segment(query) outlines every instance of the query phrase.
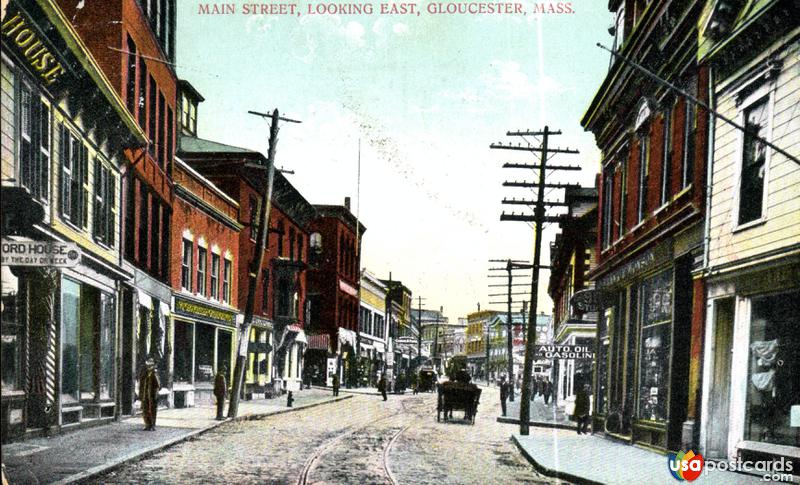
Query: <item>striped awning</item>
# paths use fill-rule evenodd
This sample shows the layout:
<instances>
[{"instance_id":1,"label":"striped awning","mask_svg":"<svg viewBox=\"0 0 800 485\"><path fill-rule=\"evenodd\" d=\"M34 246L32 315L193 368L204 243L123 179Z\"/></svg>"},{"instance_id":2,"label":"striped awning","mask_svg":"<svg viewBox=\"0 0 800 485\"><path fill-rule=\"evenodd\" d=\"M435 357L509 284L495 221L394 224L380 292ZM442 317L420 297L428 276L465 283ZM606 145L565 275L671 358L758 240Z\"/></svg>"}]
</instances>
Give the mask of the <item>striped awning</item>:
<instances>
[{"instance_id":1,"label":"striped awning","mask_svg":"<svg viewBox=\"0 0 800 485\"><path fill-rule=\"evenodd\" d=\"M321 334L319 335L307 335L308 345L308 350L322 350L329 351L329 343L330 339L328 334Z\"/></svg>"}]
</instances>

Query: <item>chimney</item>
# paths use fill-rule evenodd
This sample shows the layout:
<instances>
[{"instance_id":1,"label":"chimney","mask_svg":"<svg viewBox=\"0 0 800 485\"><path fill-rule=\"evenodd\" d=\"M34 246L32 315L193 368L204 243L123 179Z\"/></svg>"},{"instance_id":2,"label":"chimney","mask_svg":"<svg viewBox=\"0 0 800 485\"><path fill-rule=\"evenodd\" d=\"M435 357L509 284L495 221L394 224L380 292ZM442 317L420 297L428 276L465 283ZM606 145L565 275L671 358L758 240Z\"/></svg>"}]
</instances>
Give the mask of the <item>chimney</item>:
<instances>
[{"instance_id":1,"label":"chimney","mask_svg":"<svg viewBox=\"0 0 800 485\"><path fill-rule=\"evenodd\" d=\"M345 206L349 211L351 207L351 199L349 196L344 198L344 203Z\"/></svg>"}]
</instances>

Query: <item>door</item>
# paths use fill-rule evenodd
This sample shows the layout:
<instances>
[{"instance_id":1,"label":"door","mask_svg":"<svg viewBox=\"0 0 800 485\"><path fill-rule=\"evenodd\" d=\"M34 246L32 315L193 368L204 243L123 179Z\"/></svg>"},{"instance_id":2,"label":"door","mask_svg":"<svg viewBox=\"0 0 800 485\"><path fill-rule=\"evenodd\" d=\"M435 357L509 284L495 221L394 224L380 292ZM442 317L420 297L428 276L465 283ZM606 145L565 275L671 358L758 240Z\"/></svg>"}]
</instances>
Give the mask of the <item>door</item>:
<instances>
[{"instance_id":1,"label":"door","mask_svg":"<svg viewBox=\"0 0 800 485\"><path fill-rule=\"evenodd\" d=\"M713 356L709 405L709 415L706 421L708 426L706 448L706 457L711 458L726 458L728 437L731 373L733 334L734 298L726 298L714 301L713 319L714 329L712 356Z\"/></svg>"}]
</instances>

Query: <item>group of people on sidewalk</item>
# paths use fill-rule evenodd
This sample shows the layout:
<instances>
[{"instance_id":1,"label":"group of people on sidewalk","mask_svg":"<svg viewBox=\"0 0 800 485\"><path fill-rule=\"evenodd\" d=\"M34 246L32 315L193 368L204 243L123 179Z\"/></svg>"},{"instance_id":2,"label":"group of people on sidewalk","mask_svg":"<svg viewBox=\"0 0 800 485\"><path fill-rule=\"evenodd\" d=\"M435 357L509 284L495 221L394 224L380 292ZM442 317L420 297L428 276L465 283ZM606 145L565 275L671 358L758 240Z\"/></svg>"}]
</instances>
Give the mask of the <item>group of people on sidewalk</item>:
<instances>
[{"instance_id":1,"label":"group of people on sidewalk","mask_svg":"<svg viewBox=\"0 0 800 485\"><path fill-rule=\"evenodd\" d=\"M387 394L388 386L385 374L382 374L377 384L377 388L383 398L383 402L387 400ZM334 374L332 378L332 388L333 396L338 396L340 387L340 379L338 374Z\"/></svg>"},{"instance_id":2,"label":"group of people on sidewalk","mask_svg":"<svg viewBox=\"0 0 800 485\"><path fill-rule=\"evenodd\" d=\"M587 384L578 389L576 393L574 410L572 414L572 418L577 424L577 434L588 434L588 430L590 419L590 386ZM532 403L537 394L544 396L544 403L549 405L549 400L552 395L552 384L548 379L542 380L538 379L533 382L530 400ZM507 412L507 401L514 389L513 382L507 382L505 375L501 375L499 384L502 416L506 416Z\"/></svg>"}]
</instances>

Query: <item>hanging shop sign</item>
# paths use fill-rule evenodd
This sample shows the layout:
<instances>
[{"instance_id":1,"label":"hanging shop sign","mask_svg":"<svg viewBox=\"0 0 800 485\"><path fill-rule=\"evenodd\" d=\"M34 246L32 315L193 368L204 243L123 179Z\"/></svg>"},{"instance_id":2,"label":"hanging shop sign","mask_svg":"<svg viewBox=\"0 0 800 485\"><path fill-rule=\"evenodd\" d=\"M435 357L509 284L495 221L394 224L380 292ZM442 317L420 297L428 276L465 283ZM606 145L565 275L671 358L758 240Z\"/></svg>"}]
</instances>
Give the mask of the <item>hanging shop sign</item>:
<instances>
[{"instance_id":1,"label":"hanging shop sign","mask_svg":"<svg viewBox=\"0 0 800 485\"><path fill-rule=\"evenodd\" d=\"M598 292L594 289L585 289L576 292L570 299L570 303L576 313L584 313L596 311L598 310Z\"/></svg>"},{"instance_id":2,"label":"hanging shop sign","mask_svg":"<svg viewBox=\"0 0 800 485\"><path fill-rule=\"evenodd\" d=\"M19 11L13 15L9 15L7 20L2 23L2 36L17 48L20 53L27 61L33 71L37 73L46 85L52 84L65 70L61 64L39 36L36 30L31 24Z\"/></svg>"},{"instance_id":3,"label":"hanging shop sign","mask_svg":"<svg viewBox=\"0 0 800 485\"><path fill-rule=\"evenodd\" d=\"M235 326L236 322L236 313L228 311L177 296L175 298L175 314L187 316L194 318L213 321L231 326Z\"/></svg>"},{"instance_id":4,"label":"hanging shop sign","mask_svg":"<svg viewBox=\"0 0 800 485\"><path fill-rule=\"evenodd\" d=\"M594 352L591 346L581 345L538 345L534 348L537 355L546 359L552 359L556 358L563 359L594 359Z\"/></svg>"},{"instance_id":5,"label":"hanging shop sign","mask_svg":"<svg viewBox=\"0 0 800 485\"><path fill-rule=\"evenodd\" d=\"M81 257L81 252L76 243L49 241L18 241L2 240L1 265L14 266L59 267L59 268L74 267L79 264Z\"/></svg>"},{"instance_id":6,"label":"hanging shop sign","mask_svg":"<svg viewBox=\"0 0 800 485\"><path fill-rule=\"evenodd\" d=\"M655 268L672 259L672 246L670 241L658 245L654 248L643 253L634 259L616 269L597 280L597 288L604 288L613 286L617 283L628 280L639 274Z\"/></svg>"}]
</instances>

